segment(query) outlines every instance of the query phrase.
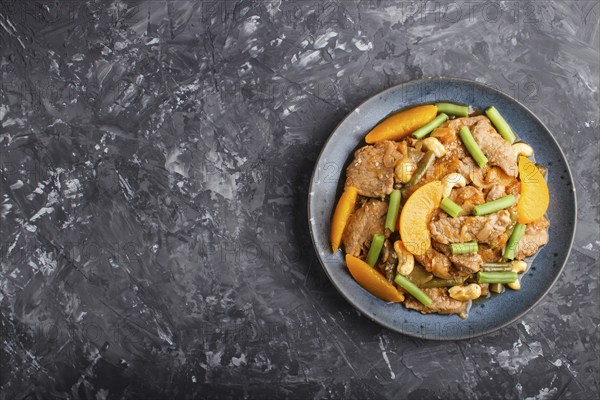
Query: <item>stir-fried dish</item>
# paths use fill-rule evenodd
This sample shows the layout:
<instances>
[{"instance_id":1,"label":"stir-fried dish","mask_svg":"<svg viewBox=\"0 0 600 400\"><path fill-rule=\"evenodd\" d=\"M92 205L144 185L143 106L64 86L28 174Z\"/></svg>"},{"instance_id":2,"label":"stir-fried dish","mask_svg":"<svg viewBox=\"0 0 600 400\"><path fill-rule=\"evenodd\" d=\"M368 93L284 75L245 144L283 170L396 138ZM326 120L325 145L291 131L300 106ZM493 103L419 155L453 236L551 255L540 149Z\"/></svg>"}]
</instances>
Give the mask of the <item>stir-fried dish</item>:
<instances>
[{"instance_id":1,"label":"stir-fried dish","mask_svg":"<svg viewBox=\"0 0 600 400\"><path fill-rule=\"evenodd\" d=\"M545 179L546 169L530 160L534 151L529 145L519 140L507 122L495 107L490 107L483 113L465 105L440 103L433 105L421 105L391 115L374 127L365 137L366 145L358 149L346 170L345 187L334 212L331 227L331 245L334 253L343 245L350 274L366 290L385 301L403 303L405 307L425 313L454 314L466 318L472 300L502 293L505 286L513 290L521 290L520 276L527 270L528 264L524 259L533 255L548 241L549 220L544 216L549 204L549 193Z\"/></svg>"}]
</instances>

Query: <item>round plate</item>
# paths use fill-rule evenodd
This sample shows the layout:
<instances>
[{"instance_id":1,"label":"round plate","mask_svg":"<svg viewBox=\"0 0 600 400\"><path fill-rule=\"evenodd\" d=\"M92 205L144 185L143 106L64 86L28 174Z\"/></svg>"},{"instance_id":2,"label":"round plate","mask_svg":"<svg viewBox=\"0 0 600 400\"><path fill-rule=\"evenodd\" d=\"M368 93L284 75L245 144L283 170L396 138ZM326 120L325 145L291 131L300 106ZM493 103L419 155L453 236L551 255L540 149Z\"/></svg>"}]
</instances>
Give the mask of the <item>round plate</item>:
<instances>
[{"instance_id":1,"label":"round plate","mask_svg":"<svg viewBox=\"0 0 600 400\"><path fill-rule=\"evenodd\" d=\"M310 182L308 213L311 236L319 259L328 277L341 294L362 313L374 321L392 330L415 337L438 340L452 340L469 338L490 333L515 321L536 305L549 290L557 279L566 262L573 242L576 219L576 203L572 177L564 155L550 132L539 119L524 106L504 93L473 81L449 78L438 78L411 81L388 89L368 99L347 116L331 134L319 156ZM548 182L550 193L550 204L547 215L551 223L548 244L541 248L522 279L523 290L517 291L508 290L500 295L492 294L491 298L474 302L467 320L462 320L456 315L421 314L398 303L387 303L370 294L355 282L346 267L342 250L332 255L329 242L331 216L344 185L346 165L352 160L354 150L364 145L364 137L369 130L390 113L406 107L441 101L469 104L480 110L494 104L521 139L533 147L537 162L548 168Z\"/></svg>"}]
</instances>

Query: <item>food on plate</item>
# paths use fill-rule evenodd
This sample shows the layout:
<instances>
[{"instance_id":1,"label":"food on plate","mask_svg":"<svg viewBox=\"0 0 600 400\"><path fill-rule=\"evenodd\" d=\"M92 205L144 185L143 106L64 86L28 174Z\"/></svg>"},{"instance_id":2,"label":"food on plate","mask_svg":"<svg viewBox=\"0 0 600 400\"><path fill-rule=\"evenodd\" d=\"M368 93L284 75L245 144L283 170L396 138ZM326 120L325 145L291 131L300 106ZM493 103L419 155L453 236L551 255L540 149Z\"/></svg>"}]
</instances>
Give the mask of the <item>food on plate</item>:
<instances>
[{"instance_id":1,"label":"food on plate","mask_svg":"<svg viewBox=\"0 0 600 400\"><path fill-rule=\"evenodd\" d=\"M337 203L331 222L331 244L334 254L342 245L350 275L365 289L373 295L387 302L402 302L405 307L423 313L456 314L466 319L472 301L504 292L505 286L513 290L522 290L521 276L527 269L526 258L533 255L548 242L549 222L545 215L550 199L545 177L547 170L528 158L535 153L529 144L520 141L502 114L493 105L483 112L466 105L441 102L432 105L419 105L393 114L376 125L365 137L366 144L357 149L346 171L344 191Z\"/></svg>"}]
</instances>

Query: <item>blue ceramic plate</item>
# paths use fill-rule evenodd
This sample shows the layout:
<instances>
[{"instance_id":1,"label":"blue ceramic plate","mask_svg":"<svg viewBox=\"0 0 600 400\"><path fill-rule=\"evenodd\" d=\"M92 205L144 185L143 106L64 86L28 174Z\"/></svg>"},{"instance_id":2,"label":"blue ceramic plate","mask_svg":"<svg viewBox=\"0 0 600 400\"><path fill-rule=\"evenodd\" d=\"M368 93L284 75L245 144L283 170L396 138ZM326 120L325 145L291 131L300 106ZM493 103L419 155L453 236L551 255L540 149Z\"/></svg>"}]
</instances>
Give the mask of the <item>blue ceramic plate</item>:
<instances>
[{"instance_id":1,"label":"blue ceramic plate","mask_svg":"<svg viewBox=\"0 0 600 400\"><path fill-rule=\"evenodd\" d=\"M536 305L549 290L557 279L567 260L573 240L576 220L576 204L572 177L564 155L552 135L542 122L524 106L504 93L473 81L445 78L409 81L384 91L368 99L347 116L331 134L320 154L311 179L308 211L310 229L314 246L326 274L341 294L357 309L372 320L392 330L415 337L438 340L452 340L469 338L490 333L515 321ZM537 162L548 168L548 182L550 193L550 205L547 215L551 223L549 231L549 243L540 250L522 279L523 290L519 291L508 290L500 295L493 295L488 299L475 301L466 321L455 315L446 316L434 314L423 315L398 303L387 303L373 296L355 282L346 268L342 249L331 255L329 240L331 214L343 188L346 167L351 160L355 149L365 144L363 138L370 129L389 114L406 107L441 101L469 104L480 110L494 104L521 139L533 147Z\"/></svg>"}]
</instances>

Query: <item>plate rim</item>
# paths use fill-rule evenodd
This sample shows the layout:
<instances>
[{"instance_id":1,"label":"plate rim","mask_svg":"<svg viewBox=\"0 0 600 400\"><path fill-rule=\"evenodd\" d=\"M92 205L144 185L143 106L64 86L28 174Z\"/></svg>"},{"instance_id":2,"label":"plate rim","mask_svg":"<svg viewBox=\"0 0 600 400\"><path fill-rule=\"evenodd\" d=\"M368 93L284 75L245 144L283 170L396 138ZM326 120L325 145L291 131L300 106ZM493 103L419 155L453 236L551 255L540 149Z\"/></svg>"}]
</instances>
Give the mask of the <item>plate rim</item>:
<instances>
[{"instance_id":1,"label":"plate rim","mask_svg":"<svg viewBox=\"0 0 600 400\"><path fill-rule=\"evenodd\" d=\"M439 76L431 76L402 82L374 94L358 104L341 120L329 134L319 152L311 175L307 200L307 219L312 244L320 264L326 275L337 291L350 305L370 320L386 328L398 333L411 337L441 342L442 341L464 340L484 336L502 329L516 322L538 305L548 294L564 271L572 251L576 231L578 211L577 206L577 197L572 172L564 152L550 129L526 106L518 100L496 88L488 86L484 83L468 79L462 78ZM550 284L533 303L532 305L503 324L472 334L450 339L404 331L371 314L360 305L350 300L329 273L317 248L312 223L311 197L313 197L313 186L315 182L315 178L324 150L333 138L334 134L339 128L355 111L374 98L380 96L409 84L418 84L433 81L447 81L451 83L467 84L482 87L493 92L498 95L516 103L525 110L529 117L542 126L549 134L565 164L572 186L572 193L574 204L574 219L565 259Z\"/></svg>"}]
</instances>

